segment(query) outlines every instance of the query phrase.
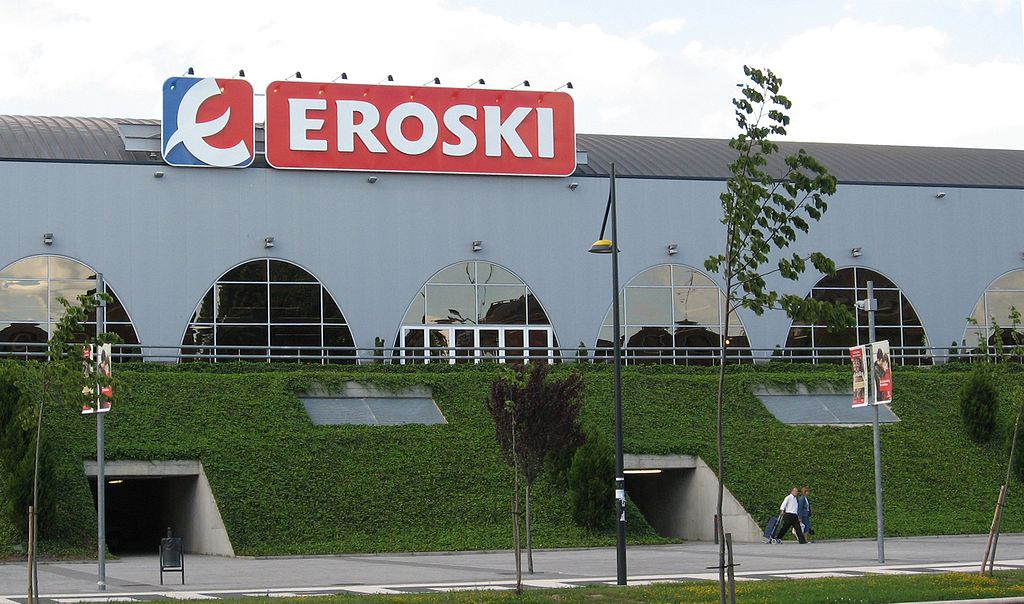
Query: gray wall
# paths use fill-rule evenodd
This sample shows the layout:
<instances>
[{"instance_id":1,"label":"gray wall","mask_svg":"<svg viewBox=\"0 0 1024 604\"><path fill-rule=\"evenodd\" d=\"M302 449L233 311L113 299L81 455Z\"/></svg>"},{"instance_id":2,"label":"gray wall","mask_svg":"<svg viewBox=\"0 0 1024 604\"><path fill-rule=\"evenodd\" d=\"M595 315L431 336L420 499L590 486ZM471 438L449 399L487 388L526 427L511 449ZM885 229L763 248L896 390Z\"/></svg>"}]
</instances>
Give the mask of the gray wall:
<instances>
[{"instance_id":1,"label":"gray wall","mask_svg":"<svg viewBox=\"0 0 1024 604\"><path fill-rule=\"evenodd\" d=\"M0 267L30 255L53 254L74 258L101 271L126 306L143 345L179 345L185 327L202 295L223 272L244 261L268 256L292 261L316 275L335 296L360 347L372 347L376 336L392 343L410 300L435 271L459 260L488 260L508 267L525 280L545 307L561 346L593 345L611 299L609 258L585 251L597 237L608 191L607 179L380 174L377 184L368 184L366 173L185 168L160 166L0 161L4 234L0 241ZM966 318L988 284L1003 273L1023 266L1018 226L1024 222L1024 192L1019 190L947 189L944 199L936 199L937 188L845 185L830 202L830 210L793 251L821 250L841 266L866 266L888 276L905 291L924 323L930 345L943 347L962 338ZM648 267L670 261L702 268L703 260L720 249L723 237L718 197L722 182L642 179L618 179L621 284ZM784 344L790 323L781 312L761 316L740 313L752 346L767 349ZM770 282L784 291L804 295L819 277L808 273L799 283ZM52 247L42 244L43 232L55 233ZM669 258L664 248L678 242L679 254ZM264 249L263 237L275 236L275 248ZM483 240L482 252L470 251L472 240ZM860 259L849 256L855 245L864 251ZM581 184L574 192L566 186L573 180Z\"/></svg>"}]
</instances>

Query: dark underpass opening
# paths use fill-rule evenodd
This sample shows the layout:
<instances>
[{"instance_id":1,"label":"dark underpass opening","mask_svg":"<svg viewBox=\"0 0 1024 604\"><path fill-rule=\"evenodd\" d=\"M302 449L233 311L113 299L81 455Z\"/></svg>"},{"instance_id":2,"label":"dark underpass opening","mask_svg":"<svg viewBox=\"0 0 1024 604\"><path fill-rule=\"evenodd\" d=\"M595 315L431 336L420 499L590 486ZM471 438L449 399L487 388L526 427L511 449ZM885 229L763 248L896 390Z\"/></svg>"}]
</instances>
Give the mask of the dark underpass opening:
<instances>
[{"instance_id":1,"label":"dark underpass opening","mask_svg":"<svg viewBox=\"0 0 1024 604\"><path fill-rule=\"evenodd\" d=\"M161 538L165 537L169 526L177 537L183 534L188 527L174 525L175 514L189 504L185 499L196 490L197 476L163 476L165 477L108 478L105 493L106 521L106 540L109 551L114 555L140 553L155 554L158 550ZM96 503L96 477L91 477L90 482L94 504Z\"/></svg>"}]
</instances>

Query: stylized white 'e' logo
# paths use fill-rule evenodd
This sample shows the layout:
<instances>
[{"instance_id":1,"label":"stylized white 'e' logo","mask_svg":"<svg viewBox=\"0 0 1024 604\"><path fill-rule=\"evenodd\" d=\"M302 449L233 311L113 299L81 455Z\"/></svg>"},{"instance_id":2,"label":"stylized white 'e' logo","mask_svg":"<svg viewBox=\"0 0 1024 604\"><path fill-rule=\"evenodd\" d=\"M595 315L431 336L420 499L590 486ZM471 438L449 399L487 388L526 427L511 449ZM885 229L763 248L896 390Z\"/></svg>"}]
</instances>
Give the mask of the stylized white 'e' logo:
<instances>
[{"instance_id":1,"label":"stylized white 'e' logo","mask_svg":"<svg viewBox=\"0 0 1024 604\"><path fill-rule=\"evenodd\" d=\"M205 164L220 167L232 167L248 161L251 155L243 140L229 148L217 148L206 143L205 138L218 133L223 130L230 120L230 107L220 117L207 122L197 123L198 111L203 102L221 93L221 89L214 78L205 78L194 85L184 94L178 108L177 117L177 129L167 142L164 152L165 157L177 144L183 144L189 153Z\"/></svg>"}]
</instances>

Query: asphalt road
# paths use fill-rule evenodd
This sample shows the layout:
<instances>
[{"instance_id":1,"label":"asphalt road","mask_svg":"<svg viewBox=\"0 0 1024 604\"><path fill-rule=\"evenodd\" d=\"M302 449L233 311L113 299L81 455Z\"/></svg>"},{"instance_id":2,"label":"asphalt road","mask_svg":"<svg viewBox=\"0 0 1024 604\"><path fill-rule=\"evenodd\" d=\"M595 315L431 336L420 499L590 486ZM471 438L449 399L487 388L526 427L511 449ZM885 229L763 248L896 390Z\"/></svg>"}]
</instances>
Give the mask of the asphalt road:
<instances>
[{"instance_id":1,"label":"asphalt road","mask_svg":"<svg viewBox=\"0 0 1024 604\"><path fill-rule=\"evenodd\" d=\"M510 551L261 558L232 558L186 555L183 586L180 573L166 574L161 587L157 555L127 556L107 564L107 590L98 591L96 561L43 563L38 567L42 600L67 604L86 601L140 601L171 598L219 598L228 596L345 593L395 593L473 589L510 589L514 584L514 560ZM892 538L885 540L886 564L878 564L875 540L832 541L801 545L791 540L779 545L736 544L736 573L740 580L862 575L866 573L911 574L927 572L977 571L987 536ZM667 580L716 579L717 545L696 542L674 545L629 547L627 557L629 582L633 584ZM524 574L528 587L554 587L615 583L615 548L536 550L534 575ZM28 577L25 563L0 563L0 604L24 603ZM1024 568L1024 533L1001 536L997 568Z\"/></svg>"}]
</instances>

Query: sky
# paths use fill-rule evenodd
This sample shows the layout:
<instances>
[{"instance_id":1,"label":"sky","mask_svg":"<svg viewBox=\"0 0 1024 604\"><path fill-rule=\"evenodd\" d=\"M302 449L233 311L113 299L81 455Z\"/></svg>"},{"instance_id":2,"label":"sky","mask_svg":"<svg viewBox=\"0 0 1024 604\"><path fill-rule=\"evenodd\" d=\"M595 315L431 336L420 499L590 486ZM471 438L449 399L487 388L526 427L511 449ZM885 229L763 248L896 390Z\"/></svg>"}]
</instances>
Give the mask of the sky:
<instances>
[{"instance_id":1,"label":"sky","mask_svg":"<svg viewBox=\"0 0 1024 604\"><path fill-rule=\"evenodd\" d=\"M349 0L288 2L191 0L158 3L118 0L0 0L0 114L140 118L159 118L162 82L193 67L198 77L230 77L242 69L257 91L299 70L306 80L327 82L346 72L351 82L376 83L393 74L396 84L420 85L438 76L444 86L462 87L483 77L489 88L508 88L527 79L533 88L550 90L572 81L578 133L728 138L737 133L731 102L746 65L769 68L784 79L782 92L793 101L789 141L1024 149L1024 40L1021 2L1006 0L779 0Z\"/></svg>"}]
</instances>

